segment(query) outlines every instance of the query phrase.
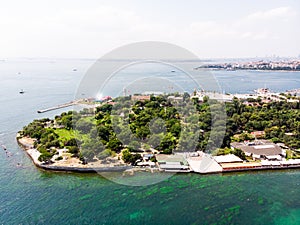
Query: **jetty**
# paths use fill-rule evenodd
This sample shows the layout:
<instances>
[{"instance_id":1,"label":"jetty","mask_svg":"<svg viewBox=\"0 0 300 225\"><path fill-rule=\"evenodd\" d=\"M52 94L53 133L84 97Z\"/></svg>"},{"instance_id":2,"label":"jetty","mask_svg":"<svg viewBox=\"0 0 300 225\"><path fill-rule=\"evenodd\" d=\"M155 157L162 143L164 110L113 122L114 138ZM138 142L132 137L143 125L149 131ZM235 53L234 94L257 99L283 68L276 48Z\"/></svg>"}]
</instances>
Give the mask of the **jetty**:
<instances>
[{"instance_id":1,"label":"jetty","mask_svg":"<svg viewBox=\"0 0 300 225\"><path fill-rule=\"evenodd\" d=\"M53 107L43 109L36 111L39 113L44 113L50 111L57 110L57 109L69 107L80 103L83 100L73 100L75 101L70 101L70 102L58 105Z\"/></svg>"}]
</instances>

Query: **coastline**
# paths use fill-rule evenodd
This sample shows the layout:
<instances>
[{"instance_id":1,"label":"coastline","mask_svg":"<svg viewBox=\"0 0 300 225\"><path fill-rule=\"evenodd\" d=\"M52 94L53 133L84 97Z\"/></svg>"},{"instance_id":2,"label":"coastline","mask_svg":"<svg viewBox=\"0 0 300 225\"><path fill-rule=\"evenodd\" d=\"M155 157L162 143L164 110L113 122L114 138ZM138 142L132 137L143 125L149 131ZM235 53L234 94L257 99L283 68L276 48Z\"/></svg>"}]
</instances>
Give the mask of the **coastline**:
<instances>
[{"instance_id":1,"label":"coastline","mask_svg":"<svg viewBox=\"0 0 300 225\"><path fill-rule=\"evenodd\" d=\"M126 165L124 166L95 166L92 164L88 164L84 165L82 164L76 163L61 165L55 162L56 163L50 164L44 164L38 160L39 155L40 157L40 152L36 149L34 148L33 143L33 139L21 137L17 136L17 142L19 145L26 153L30 158L35 166L41 169L52 171L74 172L85 173L109 172L122 172L134 168L131 166Z\"/></svg>"},{"instance_id":2,"label":"coastline","mask_svg":"<svg viewBox=\"0 0 300 225\"><path fill-rule=\"evenodd\" d=\"M289 72L293 73L296 72L300 72L300 70L278 70L262 69L236 69L230 70L223 68L195 68L198 70L202 70L219 71L226 71L231 72L238 71L242 71L253 72L251 71L258 72Z\"/></svg>"},{"instance_id":3,"label":"coastline","mask_svg":"<svg viewBox=\"0 0 300 225\"><path fill-rule=\"evenodd\" d=\"M161 151L152 151L150 147L148 153L143 149L143 154L130 153L130 149L137 149L144 147L133 142L132 146L124 148L121 142L112 141L107 150L116 149L119 154L101 151L97 156L94 150L98 149L97 142L91 140L92 145L86 150L91 152L84 158L79 148L75 142L76 140L68 129L70 129L70 117L74 112L68 112L60 115L54 121L47 118L30 123L30 124L17 134L17 140L19 144L26 152L36 166L45 170L94 173L94 172L137 171L152 171L157 170L163 172L178 173L176 172L187 173L192 172L201 174L238 172L243 171L300 168L300 156L295 153L291 152L287 155L285 150L278 145L269 140L260 139L258 142L255 135L265 136L265 131L254 130L242 138L240 133L234 137L237 142L230 143L230 146L218 153L211 154L205 153L202 149L196 152L189 152L186 148L180 152L174 152L165 146L160 148ZM256 96L265 98L255 103L261 106L264 101L265 103L286 101L299 102L299 99L291 100L286 97L276 93L271 93L267 88L256 90ZM192 99L196 98L198 106L204 102L204 97L208 96L209 98L219 100L219 96L210 96L206 93L202 91L195 91L193 97L187 96ZM107 113L111 104L111 97L108 96L110 100L101 104L99 111ZM256 106L240 99L247 99L246 95L237 97L240 103L250 107ZM143 101L147 100L151 102L150 95L138 95L134 97ZM230 96L227 100L229 109L235 109L232 102L235 96ZM101 126L105 126L109 130L109 120L106 119L101 122ZM47 138L41 141L41 136L38 132L45 133ZM60 136L68 139L68 142L62 142L63 139L59 140ZM297 132L291 124L289 131ZM91 121L86 121L81 118L81 122L83 121L92 126ZM144 117L136 112L137 118ZM175 96L168 96L168 99L175 99ZM129 97L126 101L132 101L133 97ZM255 138L256 141L250 142L245 140L251 140ZM260 112L258 108L253 108L256 112ZM184 103L182 95L179 99ZM147 109L154 111L149 105ZM254 98L252 94L247 97ZM140 125L138 119L136 125ZM289 148L283 144L285 149ZM39 137L37 140L32 137ZM152 101L157 101L154 97ZM270 121L274 121L273 116ZM38 135L33 135L35 131ZM53 139L57 142L52 143ZM295 116L298 116L295 110ZM238 113L233 110L234 114ZM74 151L71 147L75 147ZM113 133L109 131L108 134Z\"/></svg>"},{"instance_id":4,"label":"coastline","mask_svg":"<svg viewBox=\"0 0 300 225\"><path fill-rule=\"evenodd\" d=\"M103 172L130 172L131 175L134 175L134 172L141 171L149 172L153 173L155 171L170 173L174 173L178 172L183 173L196 173L204 175L205 174L213 174L220 173L218 174L240 172L270 170L300 169L300 164L290 165L274 165L268 166L258 165L251 167L243 167L229 168L225 169L223 167L221 171L210 171L202 172L191 169L188 171L163 171L158 168L139 168L127 165L125 166L95 166L91 164L85 164L87 165L79 164L69 164L61 165L56 163L50 164L44 164L38 160L40 153L38 150L33 147L33 139L25 137L21 137L17 136L17 141L20 147L23 149L33 162L36 167L46 170L50 171L65 172L92 173ZM245 165L248 163L241 163Z\"/></svg>"}]
</instances>

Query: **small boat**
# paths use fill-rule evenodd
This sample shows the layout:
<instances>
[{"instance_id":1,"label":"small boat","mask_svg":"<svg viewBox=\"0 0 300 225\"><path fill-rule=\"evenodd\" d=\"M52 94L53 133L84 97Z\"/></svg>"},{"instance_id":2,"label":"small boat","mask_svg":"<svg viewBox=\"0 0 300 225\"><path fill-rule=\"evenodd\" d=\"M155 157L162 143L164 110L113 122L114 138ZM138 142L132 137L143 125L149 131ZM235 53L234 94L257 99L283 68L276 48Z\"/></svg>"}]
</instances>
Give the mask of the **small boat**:
<instances>
[{"instance_id":1,"label":"small boat","mask_svg":"<svg viewBox=\"0 0 300 225\"><path fill-rule=\"evenodd\" d=\"M174 70L170 71L173 72L177 72Z\"/></svg>"},{"instance_id":2,"label":"small boat","mask_svg":"<svg viewBox=\"0 0 300 225\"><path fill-rule=\"evenodd\" d=\"M20 94L24 94L25 92L22 88L19 92Z\"/></svg>"},{"instance_id":3,"label":"small boat","mask_svg":"<svg viewBox=\"0 0 300 225\"><path fill-rule=\"evenodd\" d=\"M75 67L73 70L74 72L78 70L76 69Z\"/></svg>"}]
</instances>

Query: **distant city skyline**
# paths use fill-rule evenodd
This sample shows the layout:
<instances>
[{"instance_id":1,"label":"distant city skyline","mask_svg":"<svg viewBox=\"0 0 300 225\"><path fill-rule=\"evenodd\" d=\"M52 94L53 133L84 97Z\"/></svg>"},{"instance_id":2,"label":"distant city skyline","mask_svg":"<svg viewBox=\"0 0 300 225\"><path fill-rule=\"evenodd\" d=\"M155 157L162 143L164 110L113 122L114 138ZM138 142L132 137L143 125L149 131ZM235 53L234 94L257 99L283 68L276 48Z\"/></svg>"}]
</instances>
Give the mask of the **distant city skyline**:
<instances>
[{"instance_id":1,"label":"distant city skyline","mask_svg":"<svg viewBox=\"0 0 300 225\"><path fill-rule=\"evenodd\" d=\"M110 1L94 0L85 1L73 0L63 0L41 1L33 0L21 1L14 0L10 1L1 1L0 16L0 29L1 33L0 52L0 59L6 58L23 57L68 58L97 58L117 47L134 42L143 41L162 41L178 45L191 51L201 58L248 58L277 56L282 57L300 57L300 32L298 28L300 23L300 2L295 0L267 0L261 1L255 0L242 2L235 0L222 1L218 0L205 1L197 0L185 1L181 0L149 1L127 0L114 0Z\"/></svg>"}]
</instances>

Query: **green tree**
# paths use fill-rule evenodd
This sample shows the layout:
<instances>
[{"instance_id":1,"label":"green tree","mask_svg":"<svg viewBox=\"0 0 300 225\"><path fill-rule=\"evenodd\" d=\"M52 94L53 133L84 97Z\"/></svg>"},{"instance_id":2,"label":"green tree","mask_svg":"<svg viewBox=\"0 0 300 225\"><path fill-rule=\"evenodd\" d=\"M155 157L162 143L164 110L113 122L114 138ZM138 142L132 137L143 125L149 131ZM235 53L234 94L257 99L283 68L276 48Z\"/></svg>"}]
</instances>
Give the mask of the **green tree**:
<instances>
[{"instance_id":1,"label":"green tree","mask_svg":"<svg viewBox=\"0 0 300 225\"><path fill-rule=\"evenodd\" d=\"M87 119L81 119L77 121L76 124L76 129L86 134L90 132L93 126L93 123L90 121L85 120Z\"/></svg>"},{"instance_id":2,"label":"green tree","mask_svg":"<svg viewBox=\"0 0 300 225\"><path fill-rule=\"evenodd\" d=\"M54 155L49 152L46 151L44 152L40 155L38 159L40 162L44 162L47 163L51 162L51 159L53 156Z\"/></svg>"},{"instance_id":3,"label":"green tree","mask_svg":"<svg viewBox=\"0 0 300 225\"><path fill-rule=\"evenodd\" d=\"M111 138L113 139L110 139L106 146L108 148L116 152L119 152L123 147L122 143L116 138Z\"/></svg>"},{"instance_id":4,"label":"green tree","mask_svg":"<svg viewBox=\"0 0 300 225\"><path fill-rule=\"evenodd\" d=\"M132 141L128 144L128 148L129 150L134 152L135 151L139 151L140 147L141 147L141 143L137 141Z\"/></svg>"},{"instance_id":5,"label":"green tree","mask_svg":"<svg viewBox=\"0 0 300 225\"><path fill-rule=\"evenodd\" d=\"M77 155L79 152L79 148L76 146L68 146L68 152L72 154Z\"/></svg>"},{"instance_id":6,"label":"green tree","mask_svg":"<svg viewBox=\"0 0 300 225\"><path fill-rule=\"evenodd\" d=\"M135 154L129 153L131 152L127 149L126 149L122 151L122 158L125 163L131 163L133 166L137 160L140 159L141 159L141 155L139 154Z\"/></svg>"},{"instance_id":7,"label":"green tree","mask_svg":"<svg viewBox=\"0 0 300 225\"><path fill-rule=\"evenodd\" d=\"M243 160L246 160L246 156L244 152L240 149L236 148L238 149L235 149L231 152L238 157Z\"/></svg>"}]
</instances>

